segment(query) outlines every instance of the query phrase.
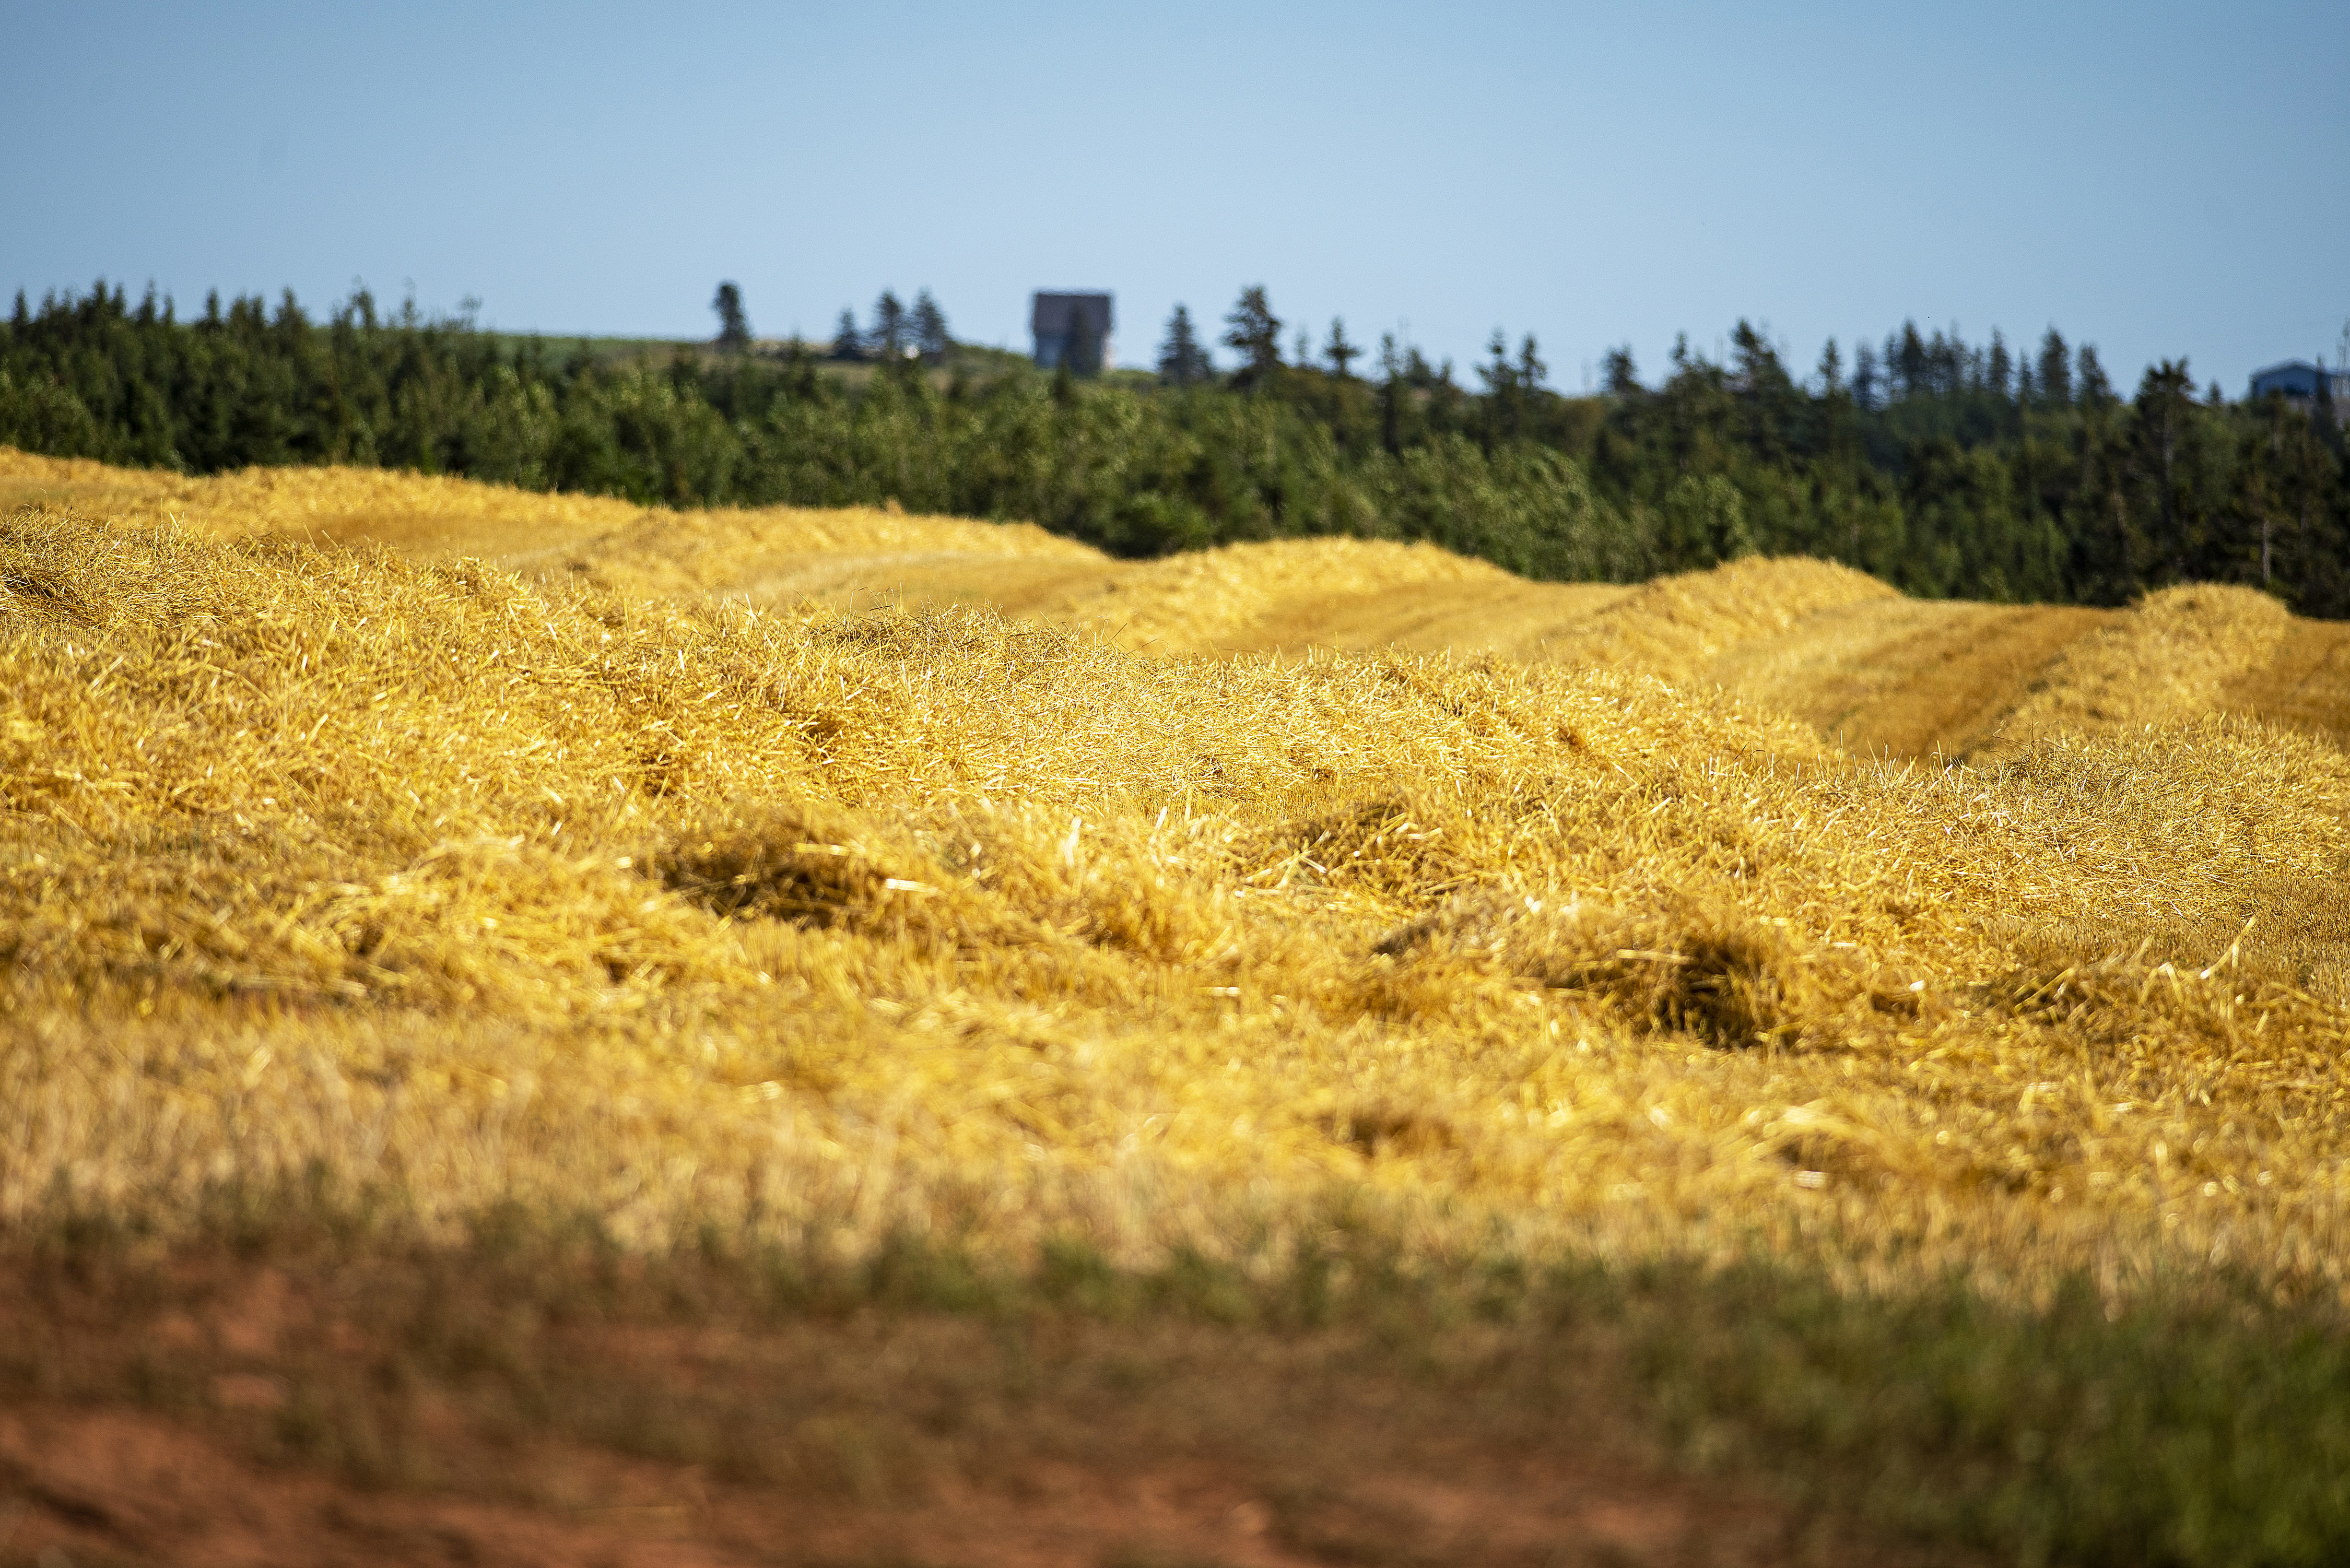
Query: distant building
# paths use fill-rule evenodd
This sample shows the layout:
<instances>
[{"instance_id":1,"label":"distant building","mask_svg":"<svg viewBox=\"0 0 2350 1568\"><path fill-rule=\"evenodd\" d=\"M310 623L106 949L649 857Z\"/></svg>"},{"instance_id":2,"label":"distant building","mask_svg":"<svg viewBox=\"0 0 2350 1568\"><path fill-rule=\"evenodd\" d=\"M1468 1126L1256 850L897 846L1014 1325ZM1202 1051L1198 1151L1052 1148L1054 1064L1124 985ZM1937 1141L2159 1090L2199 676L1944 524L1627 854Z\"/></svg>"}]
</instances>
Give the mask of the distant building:
<instances>
[{"instance_id":1,"label":"distant building","mask_svg":"<svg viewBox=\"0 0 2350 1568\"><path fill-rule=\"evenodd\" d=\"M2251 381L2251 397L2255 402L2273 393L2314 410L2321 397L2331 400L2336 420L2350 421L2350 368L2327 369L2321 363L2291 359L2254 372Z\"/></svg>"},{"instance_id":2,"label":"distant building","mask_svg":"<svg viewBox=\"0 0 2350 1568\"><path fill-rule=\"evenodd\" d=\"M1033 296L1032 327L1035 363L1043 369L1055 369L1066 362L1074 373L1091 374L1114 367L1112 342L1114 321L1113 296L1108 292L1061 293L1036 292Z\"/></svg>"}]
</instances>

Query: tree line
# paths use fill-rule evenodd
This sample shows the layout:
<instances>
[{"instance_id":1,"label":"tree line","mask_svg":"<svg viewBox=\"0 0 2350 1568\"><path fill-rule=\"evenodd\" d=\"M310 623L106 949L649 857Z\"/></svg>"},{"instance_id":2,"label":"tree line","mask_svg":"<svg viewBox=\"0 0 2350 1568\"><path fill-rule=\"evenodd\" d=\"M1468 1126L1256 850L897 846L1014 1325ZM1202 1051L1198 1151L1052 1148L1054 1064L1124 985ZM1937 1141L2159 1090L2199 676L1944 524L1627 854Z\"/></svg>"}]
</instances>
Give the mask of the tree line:
<instances>
[{"instance_id":1,"label":"tree line","mask_svg":"<svg viewBox=\"0 0 2350 1568\"><path fill-rule=\"evenodd\" d=\"M843 324L877 371L853 389L807 347L754 355L740 291L720 288L718 344L620 362L379 305L364 289L315 319L293 297L208 299L201 317L101 283L87 293L17 302L0 337L0 444L199 473L257 464L369 463L674 505L876 504L1035 523L1118 554L1140 556L1240 540L1328 534L1431 541L1537 578L1631 581L1759 552L1835 558L1920 596L2111 605L2179 580L2232 581L2264 587L2305 614L2350 617L2350 459L2332 409L2199 392L2183 359L2148 366L2131 396L2112 386L2095 351L2051 330L2033 351L1905 327L1880 344L1829 345L1807 375L1743 321L1717 361L1679 344L1653 381L1618 349L1594 397L1555 390L1534 337L1495 334L1470 382L1390 336L1367 349L1334 320L1318 346L1289 330L1261 287L1242 291L1218 340L1236 359L1221 370L1187 308L1170 319L1155 379L963 369L950 356L941 312L876 310L876 332Z\"/></svg>"}]
</instances>

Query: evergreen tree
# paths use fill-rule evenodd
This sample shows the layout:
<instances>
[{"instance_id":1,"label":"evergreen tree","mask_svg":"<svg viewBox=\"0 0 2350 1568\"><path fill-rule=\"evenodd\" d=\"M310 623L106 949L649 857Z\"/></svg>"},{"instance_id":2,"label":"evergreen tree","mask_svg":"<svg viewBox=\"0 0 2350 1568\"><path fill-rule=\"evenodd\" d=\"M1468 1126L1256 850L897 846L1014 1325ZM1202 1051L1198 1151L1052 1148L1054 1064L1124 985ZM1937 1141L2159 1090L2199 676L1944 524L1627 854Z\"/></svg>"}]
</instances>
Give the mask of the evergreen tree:
<instances>
[{"instance_id":1,"label":"evergreen tree","mask_svg":"<svg viewBox=\"0 0 2350 1568\"><path fill-rule=\"evenodd\" d=\"M2187 576L2187 558L2196 542L2189 526L2190 506L2183 493L2179 467L2193 409L2194 389L2186 361L2164 360L2146 371L2135 404L2137 476L2152 493L2151 545L2168 563L2172 576ZM2089 371L2096 367L2094 358L2084 348L2083 397L2089 398Z\"/></svg>"},{"instance_id":2,"label":"evergreen tree","mask_svg":"<svg viewBox=\"0 0 2350 1568\"><path fill-rule=\"evenodd\" d=\"M1984 386L1994 396L2003 400L2009 398L2013 371L2013 364L2001 332L1994 327L1985 367Z\"/></svg>"},{"instance_id":3,"label":"evergreen tree","mask_svg":"<svg viewBox=\"0 0 2350 1568\"><path fill-rule=\"evenodd\" d=\"M910 317L910 331L914 348L924 359L935 363L943 359L951 346L947 319L929 289L925 286L918 294Z\"/></svg>"},{"instance_id":4,"label":"evergreen tree","mask_svg":"<svg viewBox=\"0 0 2350 1568\"><path fill-rule=\"evenodd\" d=\"M1347 337L1342 317L1334 317L1324 355L1336 378L1343 380L1348 379L1350 363L1361 356L1361 349Z\"/></svg>"},{"instance_id":5,"label":"evergreen tree","mask_svg":"<svg viewBox=\"0 0 2350 1568\"><path fill-rule=\"evenodd\" d=\"M837 360L858 360L864 358L864 337L858 328L852 309L844 307L837 319L829 356Z\"/></svg>"},{"instance_id":6,"label":"evergreen tree","mask_svg":"<svg viewBox=\"0 0 2350 1568\"><path fill-rule=\"evenodd\" d=\"M2111 406L2116 400L2094 345L2084 344L2077 353L2077 400L2083 410L2094 411Z\"/></svg>"},{"instance_id":7,"label":"evergreen tree","mask_svg":"<svg viewBox=\"0 0 2350 1568\"><path fill-rule=\"evenodd\" d=\"M872 352L887 362L903 358L909 345L910 327L905 307L891 289L884 289L877 300L873 313L873 325L868 336L868 343Z\"/></svg>"},{"instance_id":8,"label":"evergreen tree","mask_svg":"<svg viewBox=\"0 0 2350 1568\"><path fill-rule=\"evenodd\" d=\"M1523 387L1509 357L1506 335L1497 326L1487 345L1488 360L1478 368L1478 376L1485 389L1486 405L1483 438L1487 450L1518 437L1523 425Z\"/></svg>"},{"instance_id":9,"label":"evergreen tree","mask_svg":"<svg viewBox=\"0 0 2350 1568\"><path fill-rule=\"evenodd\" d=\"M1949 397L1961 388L1965 356L1963 343L1938 328L1925 346L1920 379L1924 394L1934 397Z\"/></svg>"},{"instance_id":10,"label":"evergreen tree","mask_svg":"<svg viewBox=\"0 0 2350 1568\"><path fill-rule=\"evenodd\" d=\"M1381 376L1378 401L1382 446L1392 457L1403 452L1403 417L1409 389L1404 379L1405 366L1393 331L1382 334L1379 355Z\"/></svg>"},{"instance_id":11,"label":"evergreen tree","mask_svg":"<svg viewBox=\"0 0 2350 1568\"><path fill-rule=\"evenodd\" d=\"M1163 381L1171 386L1189 387L1204 383L1212 376L1212 366L1206 350L1199 342L1187 306L1178 303L1169 319L1165 336L1158 354L1158 370Z\"/></svg>"},{"instance_id":12,"label":"evergreen tree","mask_svg":"<svg viewBox=\"0 0 2350 1568\"><path fill-rule=\"evenodd\" d=\"M1627 344L1606 352L1602 364L1602 386L1608 396L1621 400L1636 397L1646 390L1639 379L1632 350Z\"/></svg>"},{"instance_id":13,"label":"evergreen tree","mask_svg":"<svg viewBox=\"0 0 2350 1568\"><path fill-rule=\"evenodd\" d=\"M2282 523L2287 519L2288 508L2282 493L2285 464L2279 461L2285 452L2291 426L2307 427L2281 400L2272 398L2261 411L2261 423L2247 435L2242 460L2238 463L2233 511L2246 524L2246 545L2257 550L2257 576L2263 587L2274 587Z\"/></svg>"},{"instance_id":14,"label":"evergreen tree","mask_svg":"<svg viewBox=\"0 0 2350 1568\"><path fill-rule=\"evenodd\" d=\"M2303 614L2350 615L2350 472L2344 466L2345 452L2333 430L2303 415L2280 397L2262 400L2254 451L2275 487L2278 511L2290 532L2279 552L2289 568L2292 597Z\"/></svg>"},{"instance_id":15,"label":"evergreen tree","mask_svg":"<svg viewBox=\"0 0 2350 1568\"><path fill-rule=\"evenodd\" d=\"M1825 344L1816 372L1820 389L1817 406L1810 421L1812 453L1833 462L1846 458L1853 442L1853 400L1844 385L1841 355L1835 339L1831 336ZM1856 555L1856 549L1840 538L1835 545L1849 558Z\"/></svg>"},{"instance_id":16,"label":"evergreen tree","mask_svg":"<svg viewBox=\"0 0 2350 1568\"><path fill-rule=\"evenodd\" d=\"M1913 321L1906 321L1898 337L1887 338L1885 367L1892 388L1892 395L1898 399L1913 398L1931 390L1929 351Z\"/></svg>"},{"instance_id":17,"label":"evergreen tree","mask_svg":"<svg viewBox=\"0 0 2350 1568\"><path fill-rule=\"evenodd\" d=\"M2061 333L2052 325L2043 337L2039 354L2037 379L2041 399L2045 406L2059 409L2073 401L2073 386L2069 348Z\"/></svg>"},{"instance_id":18,"label":"evergreen tree","mask_svg":"<svg viewBox=\"0 0 2350 1568\"><path fill-rule=\"evenodd\" d=\"M1227 330L1222 341L1244 356L1244 361L1233 377L1234 386L1253 389L1268 383L1281 367L1279 335L1284 323L1272 313L1263 285L1245 286L1226 319Z\"/></svg>"},{"instance_id":19,"label":"evergreen tree","mask_svg":"<svg viewBox=\"0 0 2350 1568\"><path fill-rule=\"evenodd\" d=\"M1516 383L1504 331L1496 326L1486 345L1487 361L1478 369L1478 375L1490 395L1514 391Z\"/></svg>"},{"instance_id":20,"label":"evergreen tree","mask_svg":"<svg viewBox=\"0 0 2350 1568\"><path fill-rule=\"evenodd\" d=\"M747 348L752 341L752 334L743 307L741 290L733 281L723 281L718 286L711 306L719 317L720 328L716 340L718 347L728 351L738 352Z\"/></svg>"},{"instance_id":21,"label":"evergreen tree","mask_svg":"<svg viewBox=\"0 0 2350 1568\"><path fill-rule=\"evenodd\" d=\"M1547 366L1539 357L1537 341L1534 334L1526 333L1522 339L1516 369L1519 386L1523 392L1530 394L1541 389L1547 376Z\"/></svg>"},{"instance_id":22,"label":"evergreen tree","mask_svg":"<svg viewBox=\"0 0 2350 1568\"><path fill-rule=\"evenodd\" d=\"M1880 407L1881 385L1878 358L1874 346L1863 338L1856 346L1852 383L1853 397L1856 407L1864 412L1874 412Z\"/></svg>"}]
</instances>

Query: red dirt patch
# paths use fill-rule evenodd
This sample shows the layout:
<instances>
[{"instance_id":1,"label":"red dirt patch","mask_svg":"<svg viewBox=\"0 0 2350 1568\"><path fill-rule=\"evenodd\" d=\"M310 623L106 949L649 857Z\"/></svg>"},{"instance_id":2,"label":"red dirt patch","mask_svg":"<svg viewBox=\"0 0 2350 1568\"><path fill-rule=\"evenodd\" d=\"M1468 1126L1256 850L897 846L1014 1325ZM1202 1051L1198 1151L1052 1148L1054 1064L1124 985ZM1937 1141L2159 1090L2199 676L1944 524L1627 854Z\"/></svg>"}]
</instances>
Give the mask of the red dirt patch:
<instances>
[{"instance_id":1,"label":"red dirt patch","mask_svg":"<svg viewBox=\"0 0 2350 1568\"><path fill-rule=\"evenodd\" d=\"M1211 1459L1167 1459L1140 1469L1042 1460L1005 1488L942 1481L915 1505L871 1506L711 1483L693 1468L629 1461L568 1445L539 1445L515 1467L546 1500L533 1503L368 1489L239 1459L215 1436L145 1412L39 1405L0 1412L1 1552L24 1559L60 1549L74 1562L166 1562L198 1568L286 1563L612 1564L619 1568L779 1563L988 1564L993 1568L1099 1568L1111 1563L1262 1565L1445 1563L1767 1564L1806 1557L1783 1511L1590 1458L1575 1462L1459 1451L1447 1473L1366 1473L1341 1487L1268 1495L1235 1467Z\"/></svg>"},{"instance_id":2,"label":"red dirt patch","mask_svg":"<svg viewBox=\"0 0 2350 1568\"><path fill-rule=\"evenodd\" d=\"M1890 1550L1742 1482L1692 1480L1654 1464L1603 1377L1491 1368L1469 1342L1452 1375L1409 1374L1383 1342L1335 1330L1281 1332L1179 1322L874 1311L759 1314L705 1293L691 1311L608 1293L585 1306L545 1291L532 1317L524 1296L544 1276L421 1256L269 1266L216 1255L146 1270L38 1264L0 1272L0 1563L251 1568L275 1564L804 1565L807 1568L1298 1568L1673 1564L1677 1568L1953 1561L1950 1554Z\"/></svg>"}]
</instances>

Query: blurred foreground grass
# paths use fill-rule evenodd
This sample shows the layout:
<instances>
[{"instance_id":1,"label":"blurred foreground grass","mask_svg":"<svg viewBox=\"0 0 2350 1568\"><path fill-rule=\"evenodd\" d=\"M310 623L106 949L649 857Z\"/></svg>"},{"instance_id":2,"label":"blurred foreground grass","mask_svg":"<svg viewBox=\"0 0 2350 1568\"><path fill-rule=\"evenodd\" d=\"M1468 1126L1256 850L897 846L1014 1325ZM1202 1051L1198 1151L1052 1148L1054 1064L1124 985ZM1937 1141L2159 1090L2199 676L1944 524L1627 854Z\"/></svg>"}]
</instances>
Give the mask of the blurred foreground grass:
<instances>
[{"instance_id":1,"label":"blurred foreground grass","mask_svg":"<svg viewBox=\"0 0 2350 1568\"><path fill-rule=\"evenodd\" d=\"M977 1488L1035 1497L1035 1476L1080 1465L1133 1477L1213 1466L1244 1479L1285 1562L1516 1564L1558 1562L1561 1547L1518 1515L1541 1511L1502 1478L1582 1474L1637 1507L1644 1474L1681 1472L1682 1561L1934 1563L2331 1563L2350 1539L2350 1336L2331 1303L2286 1304L2238 1271L2180 1270L2118 1304L2092 1273L2056 1275L2036 1306L1992 1300L1955 1274L1852 1292L1800 1262L1430 1254L1343 1212L1322 1213L1308 1243L1212 1259L1180 1248L1150 1266L1123 1270L1083 1242L1050 1241L1022 1265L893 1235L859 1256L702 1242L652 1252L518 1210L480 1216L463 1241L426 1241L314 1189L216 1200L191 1244L161 1260L125 1249L104 1223L57 1226L15 1256L0 1295L0 1401L124 1406L200 1425L262 1465L306 1467L370 1492L402 1488L577 1513L585 1505L577 1455L608 1451L722 1490L695 1506L723 1540L730 1500L780 1491L803 1520L899 1511ZM1447 1521L1395 1505L1402 1477L1498 1488L1486 1517Z\"/></svg>"}]
</instances>

